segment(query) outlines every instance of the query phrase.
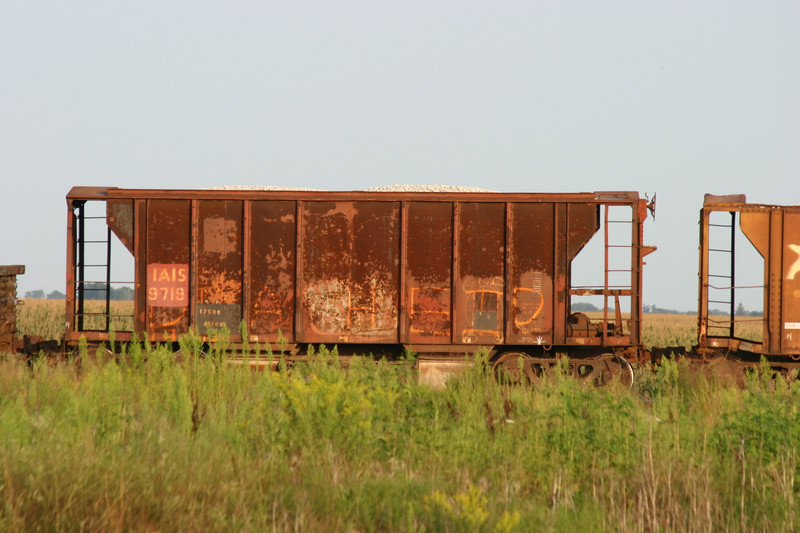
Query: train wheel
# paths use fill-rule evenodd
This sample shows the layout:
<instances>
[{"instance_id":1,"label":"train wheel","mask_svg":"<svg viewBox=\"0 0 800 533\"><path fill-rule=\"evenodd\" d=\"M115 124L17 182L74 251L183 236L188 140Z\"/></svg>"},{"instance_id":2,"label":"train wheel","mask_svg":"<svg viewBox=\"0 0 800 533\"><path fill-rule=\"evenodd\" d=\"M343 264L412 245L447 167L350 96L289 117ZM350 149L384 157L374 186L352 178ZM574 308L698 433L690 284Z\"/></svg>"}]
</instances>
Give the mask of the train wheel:
<instances>
[{"instance_id":1,"label":"train wheel","mask_svg":"<svg viewBox=\"0 0 800 533\"><path fill-rule=\"evenodd\" d=\"M96 367L104 365L110 361L114 361L116 355L107 346L103 345L97 346L89 346L84 354L79 352L74 355L73 364L77 371L82 371L86 369L91 365Z\"/></svg>"},{"instance_id":2,"label":"train wheel","mask_svg":"<svg viewBox=\"0 0 800 533\"><path fill-rule=\"evenodd\" d=\"M587 377L591 382L597 386L604 386L609 384L613 381L618 380L625 386L629 388L632 386L634 378L632 366L622 357L612 353L607 353L596 357L592 363L592 371Z\"/></svg>"},{"instance_id":3,"label":"train wheel","mask_svg":"<svg viewBox=\"0 0 800 533\"><path fill-rule=\"evenodd\" d=\"M493 363L492 368L495 375L500 383L518 384L526 382L529 379L523 369L524 359L530 359L529 355L523 352L507 352L503 354Z\"/></svg>"}]
</instances>

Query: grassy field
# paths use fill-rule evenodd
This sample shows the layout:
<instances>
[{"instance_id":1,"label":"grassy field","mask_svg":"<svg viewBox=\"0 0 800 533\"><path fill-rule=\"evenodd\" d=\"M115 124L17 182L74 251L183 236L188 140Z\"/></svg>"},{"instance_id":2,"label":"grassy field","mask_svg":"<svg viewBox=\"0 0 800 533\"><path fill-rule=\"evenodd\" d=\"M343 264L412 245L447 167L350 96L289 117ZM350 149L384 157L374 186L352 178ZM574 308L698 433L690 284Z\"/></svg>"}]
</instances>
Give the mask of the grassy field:
<instances>
[{"instance_id":1,"label":"grassy field","mask_svg":"<svg viewBox=\"0 0 800 533\"><path fill-rule=\"evenodd\" d=\"M65 320L65 300L55 300L25 299L22 304L17 306L17 330L22 334L42 336L46 339L54 339L59 340L63 337ZM111 301L110 315L117 315L112 321L115 331L132 330L133 301ZM105 301L87 301L86 308L86 313L105 313ZM87 330L93 327L105 328L105 317L90 317L85 318Z\"/></svg>"},{"instance_id":2,"label":"grassy field","mask_svg":"<svg viewBox=\"0 0 800 533\"><path fill-rule=\"evenodd\" d=\"M168 349L132 346L115 364L92 361L51 366L43 360L31 367L9 355L0 362L0 530L279 531L790 531L798 529L798 476L800 469L800 387L764 372L749 375L743 388L730 387L669 361L659 368L641 370L632 391L613 386L595 390L554 372L539 388L502 386L479 363L439 391L418 384L411 366L358 360L344 372L335 353L323 352L290 372L262 373L222 363L222 345L204 358L192 357L179 366ZM650 333L683 339L677 325ZM192 353L196 341L185 339L184 353Z\"/></svg>"},{"instance_id":3,"label":"grassy field","mask_svg":"<svg viewBox=\"0 0 800 533\"><path fill-rule=\"evenodd\" d=\"M684 346L688 348L697 343L697 316L691 315L643 314L642 340L647 347L660 346ZM763 335L761 317L742 316L736 318L735 336L742 338L761 342ZM711 335L727 336L728 326L722 317L713 316L709 318L717 327L709 331ZM724 321L725 327L719 327Z\"/></svg>"}]
</instances>

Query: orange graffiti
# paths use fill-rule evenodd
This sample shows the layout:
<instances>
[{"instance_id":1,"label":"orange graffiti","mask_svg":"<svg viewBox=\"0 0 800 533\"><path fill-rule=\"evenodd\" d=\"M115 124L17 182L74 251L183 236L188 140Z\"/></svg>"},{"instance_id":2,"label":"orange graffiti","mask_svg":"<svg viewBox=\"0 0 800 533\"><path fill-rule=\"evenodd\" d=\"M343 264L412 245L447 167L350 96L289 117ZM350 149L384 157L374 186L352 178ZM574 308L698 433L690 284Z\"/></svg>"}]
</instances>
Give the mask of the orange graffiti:
<instances>
[{"instance_id":1,"label":"orange graffiti","mask_svg":"<svg viewBox=\"0 0 800 533\"><path fill-rule=\"evenodd\" d=\"M516 317L514 319L515 326L521 326L529 324L540 315L544 307L544 297L541 290L528 288L519 287L514 289L513 294L513 304L516 309L518 306L518 296L519 292L527 292L539 296L539 303L536 309L527 320L521 321Z\"/></svg>"}]
</instances>

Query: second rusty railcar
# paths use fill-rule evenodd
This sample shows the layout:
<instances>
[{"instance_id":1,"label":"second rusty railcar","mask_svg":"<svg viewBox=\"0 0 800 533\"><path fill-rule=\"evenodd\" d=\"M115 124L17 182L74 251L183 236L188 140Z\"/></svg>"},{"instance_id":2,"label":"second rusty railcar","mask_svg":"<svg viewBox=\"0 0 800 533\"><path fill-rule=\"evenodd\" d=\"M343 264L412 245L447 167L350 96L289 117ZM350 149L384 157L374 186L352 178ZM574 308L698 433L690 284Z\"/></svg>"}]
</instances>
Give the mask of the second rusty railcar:
<instances>
[{"instance_id":1,"label":"second rusty railcar","mask_svg":"<svg viewBox=\"0 0 800 533\"><path fill-rule=\"evenodd\" d=\"M800 206L755 204L747 203L745 195L718 196L707 194L700 212L700 227L698 343L694 351L706 357L726 355L747 361L758 361L761 356L767 357L775 369L800 368L791 362L800 360ZM744 276L737 268L737 238L740 234L746 238L760 256L761 266L746 266L762 276L749 285L740 281ZM763 312L760 316L737 316L737 303L747 291L762 292ZM742 334L748 321L760 326L760 334L747 338ZM724 312L712 313L714 305L724 308Z\"/></svg>"},{"instance_id":2,"label":"second rusty railcar","mask_svg":"<svg viewBox=\"0 0 800 533\"><path fill-rule=\"evenodd\" d=\"M642 258L654 249L641 242L648 204L635 192L544 194L523 193L341 192L237 190L145 190L75 186L68 195L67 300L66 342L75 342L83 335L90 343L131 339L134 332L151 340L173 342L192 329L204 337L226 326L234 343L284 343L288 353L299 354L308 345L337 345L340 351L396 353L408 349L434 361L484 348L511 369L519 358L553 360L559 353L589 360L606 353L606 365L641 358ZM130 284L134 297L130 318L114 311L110 296L114 280L111 241L122 243L124 260L131 263ZM594 266L600 274L593 286L573 286L572 261L598 232L605 236ZM603 304L600 317L573 310L573 297L594 296ZM105 309L96 310L90 301L105 298ZM87 228L99 225L98 238ZM623 256L615 265L613 255Z\"/></svg>"}]
</instances>

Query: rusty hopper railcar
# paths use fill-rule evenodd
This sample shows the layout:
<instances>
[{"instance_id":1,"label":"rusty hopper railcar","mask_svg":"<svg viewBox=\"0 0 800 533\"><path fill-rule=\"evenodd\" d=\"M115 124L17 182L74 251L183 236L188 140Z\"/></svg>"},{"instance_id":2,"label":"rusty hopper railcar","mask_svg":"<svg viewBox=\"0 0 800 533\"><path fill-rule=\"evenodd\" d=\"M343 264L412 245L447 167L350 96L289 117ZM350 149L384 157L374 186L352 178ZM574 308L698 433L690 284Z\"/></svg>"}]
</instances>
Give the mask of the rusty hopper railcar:
<instances>
[{"instance_id":1,"label":"rusty hopper railcar","mask_svg":"<svg viewBox=\"0 0 800 533\"><path fill-rule=\"evenodd\" d=\"M341 353L401 353L405 348L418 354L422 373L443 371L480 347L488 349L496 365L520 379L519 368L532 379L561 354L571 356L575 374L599 379L611 372L630 372L628 361L642 360L641 325L643 257L655 249L641 243L648 205L636 192L545 194L518 193L330 192L239 190L139 190L75 186L68 195L66 343L75 344L82 335L91 343L131 340L133 332L152 341L173 342L193 328L204 338L226 325L233 343L277 343L282 336L289 354L301 354L307 345L337 345ZM121 243L123 260L132 262L133 315L116 312L110 296L115 284L125 284L112 274L112 241ZM595 286L572 286L572 261L597 232L605 236L596 263L600 281ZM572 310L572 297L589 295L602 301L601 317ZM249 338L241 339L242 323Z\"/></svg>"},{"instance_id":2,"label":"rusty hopper railcar","mask_svg":"<svg viewBox=\"0 0 800 533\"><path fill-rule=\"evenodd\" d=\"M704 357L730 356L744 361L757 362L761 356L767 357L775 370L785 371L792 368L800 368L794 361L800 360L800 206L785 206L748 204L745 195L716 196L706 195L700 214L700 280L698 326L698 344L693 351ZM743 285L737 281L741 274L736 268L738 251L736 245L738 233L743 234L755 248L763 261L763 284ZM763 291L763 317L736 317L736 302L741 300L742 293L753 290ZM741 333L745 321L761 322L762 332L758 338L743 338ZM727 312L723 314L711 314L711 308L714 303L724 306Z\"/></svg>"}]
</instances>

